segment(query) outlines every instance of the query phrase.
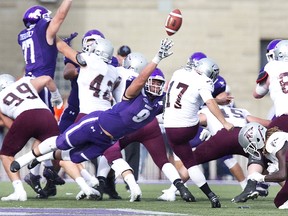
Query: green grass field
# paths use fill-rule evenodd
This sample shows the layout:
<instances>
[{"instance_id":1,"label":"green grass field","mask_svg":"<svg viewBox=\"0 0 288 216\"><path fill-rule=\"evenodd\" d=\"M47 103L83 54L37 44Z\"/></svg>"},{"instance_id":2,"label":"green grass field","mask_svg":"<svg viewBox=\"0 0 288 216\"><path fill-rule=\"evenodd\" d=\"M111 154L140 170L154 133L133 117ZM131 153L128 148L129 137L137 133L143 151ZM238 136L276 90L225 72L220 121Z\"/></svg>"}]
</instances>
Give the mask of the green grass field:
<instances>
[{"instance_id":1,"label":"green grass field","mask_svg":"<svg viewBox=\"0 0 288 216\"><path fill-rule=\"evenodd\" d=\"M129 194L125 189L125 185L121 183L117 184L117 190L123 199L110 201L105 194L103 201L84 200L78 201L74 198L79 191L78 186L74 183L67 183L62 186L58 186L58 192L56 196L45 200L40 200L35 198L35 194L29 186L25 183L25 188L28 193L28 200L25 202L0 202L0 207L19 207L23 208L27 207L36 208L88 208L119 208L132 209L183 214L187 215L200 216L212 215L215 216L219 215L223 216L230 215L244 216L283 215L288 215L288 210L279 210L274 206L273 199L279 189L279 186L275 185L270 186L269 195L264 198L260 197L254 200L248 200L246 203L238 204L231 203L231 199L240 193L240 185L234 185L210 184L213 191L220 196L222 207L221 209L211 209L209 201L201 191L194 185L188 184L190 190L198 201L194 203L187 203L178 196L176 202L170 202L158 201L157 198L161 194L161 190L169 187L168 184L140 184L143 196L141 202L129 203ZM1 193L1 197L10 194L12 191L12 185L8 182L0 182ZM239 206L248 206L249 208L240 209Z\"/></svg>"}]
</instances>

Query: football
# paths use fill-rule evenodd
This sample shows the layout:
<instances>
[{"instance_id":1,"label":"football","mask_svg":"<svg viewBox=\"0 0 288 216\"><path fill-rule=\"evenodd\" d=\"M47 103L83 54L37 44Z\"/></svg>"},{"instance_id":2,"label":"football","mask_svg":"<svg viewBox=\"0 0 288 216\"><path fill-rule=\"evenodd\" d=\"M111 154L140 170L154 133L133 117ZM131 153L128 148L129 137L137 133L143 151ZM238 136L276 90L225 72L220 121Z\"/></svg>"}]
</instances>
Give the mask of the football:
<instances>
[{"instance_id":1,"label":"football","mask_svg":"<svg viewBox=\"0 0 288 216\"><path fill-rule=\"evenodd\" d=\"M168 16L166 21L165 26L166 33L170 36L174 35L180 28L182 24L182 15L180 10L178 9L174 9L174 10L170 12Z\"/></svg>"}]
</instances>

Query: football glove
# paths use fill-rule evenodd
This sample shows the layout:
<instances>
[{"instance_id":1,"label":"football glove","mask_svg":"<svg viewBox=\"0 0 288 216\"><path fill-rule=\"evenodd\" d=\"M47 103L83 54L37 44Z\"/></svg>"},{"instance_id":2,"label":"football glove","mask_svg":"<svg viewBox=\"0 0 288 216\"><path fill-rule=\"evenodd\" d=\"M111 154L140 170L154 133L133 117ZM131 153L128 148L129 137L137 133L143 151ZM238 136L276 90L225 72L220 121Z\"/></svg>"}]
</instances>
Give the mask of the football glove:
<instances>
[{"instance_id":1,"label":"football glove","mask_svg":"<svg viewBox=\"0 0 288 216\"><path fill-rule=\"evenodd\" d=\"M255 172L253 173L249 175L248 175L247 179L253 180L259 182L264 182L265 180L264 181L265 175L263 175L257 172Z\"/></svg>"},{"instance_id":2,"label":"football glove","mask_svg":"<svg viewBox=\"0 0 288 216\"><path fill-rule=\"evenodd\" d=\"M58 90L58 88L55 92L51 92L51 103L53 107L57 107L57 109L60 109L63 105L63 101L61 96Z\"/></svg>"},{"instance_id":3,"label":"football glove","mask_svg":"<svg viewBox=\"0 0 288 216\"><path fill-rule=\"evenodd\" d=\"M168 57L174 53L171 50L170 52L171 47L175 44L174 43L172 40L168 40L168 38L161 40L160 47L159 51L158 52L155 56L152 61L156 64L159 64L160 61L165 58Z\"/></svg>"},{"instance_id":4,"label":"football glove","mask_svg":"<svg viewBox=\"0 0 288 216\"><path fill-rule=\"evenodd\" d=\"M76 32L72 33L71 33L69 37L63 39L63 41L69 45L70 46L71 46L71 42L76 36L77 38L78 33Z\"/></svg>"},{"instance_id":5,"label":"football glove","mask_svg":"<svg viewBox=\"0 0 288 216\"><path fill-rule=\"evenodd\" d=\"M208 141L206 140L210 139L211 135L212 136L209 130L208 130L204 128L203 129L201 132L199 137L201 141Z\"/></svg>"}]
</instances>

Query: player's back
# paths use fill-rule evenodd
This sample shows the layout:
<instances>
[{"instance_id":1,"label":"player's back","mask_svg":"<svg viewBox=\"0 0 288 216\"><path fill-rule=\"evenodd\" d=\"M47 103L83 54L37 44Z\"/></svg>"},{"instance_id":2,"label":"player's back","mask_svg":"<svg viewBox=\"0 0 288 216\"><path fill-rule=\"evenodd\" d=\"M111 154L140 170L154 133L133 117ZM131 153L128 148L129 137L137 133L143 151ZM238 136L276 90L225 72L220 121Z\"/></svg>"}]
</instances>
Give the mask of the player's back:
<instances>
[{"instance_id":1,"label":"player's back","mask_svg":"<svg viewBox=\"0 0 288 216\"><path fill-rule=\"evenodd\" d=\"M228 106L225 106L219 105L219 107L223 115L227 121L231 123L236 127L242 127L247 124L246 118L245 117L250 114L246 109L236 108ZM217 131L222 129L224 127L223 126L219 120L212 114L208 108L209 107L204 107L198 112L201 113L202 113L206 115L207 123L207 127L209 131L210 131L212 135L216 134Z\"/></svg>"},{"instance_id":2,"label":"player's back","mask_svg":"<svg viewBox=\"0 0 288 216\"><path fill-rule=\"evenodd\" d=\"M36 90L32 85L30 82L31 77L24 77L12 84L7 87L0 92L0 101L4 102L0 104L0 109L2 113L15 120L17 116L23 112L27 110L36 109L48 109L47 105L40 99L38 94Z\"/></svg>"},{"instance_id":3,"label":"player's back","mask_svg":"<svg viewBox=\"0 0 288 216\"><path fill-rule=\"evenodd\" d=\"M200 90L205 89L211 92L213 91L213 84L212 80L205 76L199 74L193 70L187 70L183 68L174 72L168 86L165 108L164 117L164 127L186 127L193 126L197 124L199 120L197 113L199 109L204 103L200 95Z\"/></svg>"},{"instance_id":4,"label":"player's back","mask_svg":"<svg viewBox=\"0 0 288 216\"><path fill-rule=\"evenodd\" d=\"M42 75L47 75L54 78L54 76L56 65L58 51L56 45L56 40L53 45L49 45L46 40L46 30L50 22L45 19L41 19L35 26L35 27L30 29L26 29L20 32L18 36L18 43L21 47L23 52L24 59L26 64L25 73L26 76L33 76L38 77Z\"/></svg>"},{"instance_id":5,"label":"player's back","mask_svg":"<svg viewBox=\"0 0 288 216\"><path fill-rule=\"evenodd\" d=\"M269 75L270 83L269 88L270 96L274 103L276 116L279 116L283 114L288 114L288 106L286 105L286 101L288 101L288 62L282 61L271 61L266 64L266 65L264 69Z\"/></svg>"},{"instance_id":6,"label":"player's back","mask_svg":"<svg viewBox=\"0 0 288 216\"><path fill-rule=\"evenodd\" d=\"M119 81L119 77L115 67L106 63L99 57L93 53L89 54L85 53L86 54L82 54L85 59L87 66L81 68L77 81L79 94L78 92L80 107L80 113L85 113L87 114L93 111L97 110L99 111L108 109L111 107L112 97L112 91L114 90L115 86Z\"/></svg>"}]
</instances>

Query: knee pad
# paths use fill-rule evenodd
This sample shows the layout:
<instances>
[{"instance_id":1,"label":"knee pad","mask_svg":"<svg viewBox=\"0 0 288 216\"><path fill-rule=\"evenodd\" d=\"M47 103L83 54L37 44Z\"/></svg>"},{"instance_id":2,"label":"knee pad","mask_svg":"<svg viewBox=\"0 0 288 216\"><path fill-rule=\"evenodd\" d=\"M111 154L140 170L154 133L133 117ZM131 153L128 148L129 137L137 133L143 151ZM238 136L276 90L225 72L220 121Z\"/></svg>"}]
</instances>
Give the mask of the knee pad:
<instances>
[{"instance_id":1,"label":"knee pad","mask_svg":"<svg viewBox=\"0 0 288 216\"><path fill-rule=\"evenodd\" d=\"M121 158L118 159L113 161L111 167L115 172L115 178L116 178L124 172L124 171L128 170L132 170L133 173L133 170L125 160Z\"/></svg>"}]
</instances>

